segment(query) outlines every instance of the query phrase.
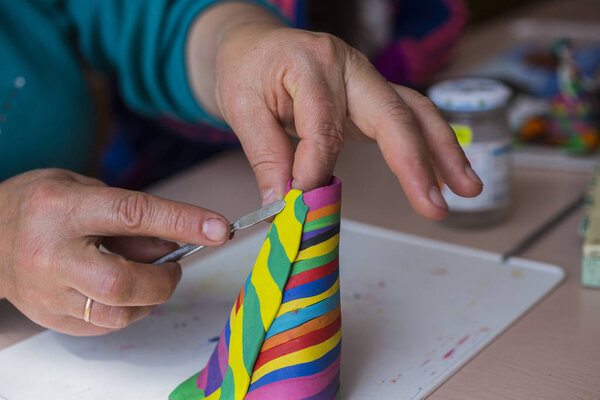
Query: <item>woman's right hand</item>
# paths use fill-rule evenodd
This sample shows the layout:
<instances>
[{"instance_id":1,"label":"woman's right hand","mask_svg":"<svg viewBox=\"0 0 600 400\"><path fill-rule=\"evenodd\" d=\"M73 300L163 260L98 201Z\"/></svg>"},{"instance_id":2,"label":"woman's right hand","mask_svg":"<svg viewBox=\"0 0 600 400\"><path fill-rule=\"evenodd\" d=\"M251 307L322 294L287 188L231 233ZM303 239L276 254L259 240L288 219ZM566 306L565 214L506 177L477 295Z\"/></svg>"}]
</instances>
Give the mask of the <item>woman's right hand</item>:
<instances>
[{"instance_id":1,"label":"woman's right hand","mask_svg":"<svg viewBox=\"0 0 600 400\"><path fill-rule=\"evenodd\" d=\"M5 297L31 320L45 327L73 335L99 335L123 328L150 313L154 306L164 302L170 297L181 277L181 267L173 262L160 265L148 265L154 260L178 247L176 243L152 238L161 238L211 246L220 246L229 238L229 223L221 216L213 212L188 204L162 199L148 194L107 187L100 181L64 170L36 170L19 175L0 183L0 298ZM93 300L89 324L82 319L87 297ZM103 253L98 248L101 244L114 254Z\"/></svg>"}]
</instances>

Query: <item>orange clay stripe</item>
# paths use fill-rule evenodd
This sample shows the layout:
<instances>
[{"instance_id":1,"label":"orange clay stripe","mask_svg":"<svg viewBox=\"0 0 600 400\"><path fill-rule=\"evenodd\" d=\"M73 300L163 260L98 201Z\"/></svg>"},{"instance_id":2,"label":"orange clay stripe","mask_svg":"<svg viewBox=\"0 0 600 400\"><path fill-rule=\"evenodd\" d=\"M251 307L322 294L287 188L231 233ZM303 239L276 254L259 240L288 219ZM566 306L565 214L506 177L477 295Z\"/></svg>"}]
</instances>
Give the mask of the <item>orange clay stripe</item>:
<instances>
[{"instance_id":1,"label":"orange clay stripe","mask_svg":"<svg viewBox=\"0 0 600 400\"><path fill-rule=\"evenodd\" d=\"M308 333L296 339L265 351L261 351L254 365L254 370L257 370L269 362L285 355L299 351L307 347L311 347L323 342L336 334L341 328L341 319L339 316L333 323L322 328Z\"/></svg>"},{"instance_id":2,"label":"orange clay stripe","mask_svg":"<svg viewBox=\"0 0 600 400\"><path fill-rule=\"evenodd\" d=\"M312 331L320 329L334 322L340 316L340 308L338 307L324 315L309 321L297 327L280 333L265 340L261 349L261 352L277 346L301 336Z\"/></svg>"},{"instance_id":3,"label":"orange clay stripe","mask_svg":"<svg viewBox=\"0 0 600 400\"><path fill-rule=\"evenodd\" d=\"M322 218L322 217L338 213L340 210L341 204L341 200L336 203L318 209L314 211L311 211L307 214L305 222L306 223Z\"/></svg>"},{"instance_id":4,"label":"orange clay stripe","mask_svg":"<svg viewBox=\"0 0 600 400\"><path fill-rule=\"evenodd\" d=\"M244 299L244 295L245 285L244 285L241 290L238 296L236 303L235 310L236 315L241 305L242 304Z\"/></svg>"}]
</instances>

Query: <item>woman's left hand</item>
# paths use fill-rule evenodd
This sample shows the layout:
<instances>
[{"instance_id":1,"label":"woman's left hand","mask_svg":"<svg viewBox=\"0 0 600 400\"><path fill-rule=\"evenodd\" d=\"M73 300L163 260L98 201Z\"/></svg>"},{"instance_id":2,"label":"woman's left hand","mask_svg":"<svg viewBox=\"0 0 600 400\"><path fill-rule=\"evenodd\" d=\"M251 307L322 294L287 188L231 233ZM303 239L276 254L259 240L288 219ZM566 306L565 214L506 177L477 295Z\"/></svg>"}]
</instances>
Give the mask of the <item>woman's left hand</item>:
<instances>
[{"instance_id":1,"label":"woman's left hand","mask_svg":"<svg viewBox=\"0 0 600 400\"><path fill-rule=\"evenodd\" d=\"M423 216L433 219L443 218L447 212L447 206L441 195L435 171L456 194L469 197L479 194L483 185L471 168L450 127L430 100L413 90L386 82L364 55L335 36L283 27L273 17L259 22L247 21L235 24L223 32L216 54L215 100L218 111L238 136L255 173L265 203L282 197L289 177L294 177L293 187L308 190L327 184L333 172L337 158L347 139L375 139L389 167L398 178L412 205ZM289 135L296 135L300 140L295 150Z\"/></svg>"}]
</instances>

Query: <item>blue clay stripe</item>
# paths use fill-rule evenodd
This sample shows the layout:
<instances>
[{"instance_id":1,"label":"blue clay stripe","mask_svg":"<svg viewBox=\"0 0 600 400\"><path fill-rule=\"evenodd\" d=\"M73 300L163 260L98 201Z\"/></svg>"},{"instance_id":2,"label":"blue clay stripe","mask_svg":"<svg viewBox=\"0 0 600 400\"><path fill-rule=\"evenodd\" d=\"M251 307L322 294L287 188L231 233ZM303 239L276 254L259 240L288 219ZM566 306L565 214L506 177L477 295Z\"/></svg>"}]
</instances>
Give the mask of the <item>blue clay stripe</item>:
<instances>
[{"instance_id":1,"label":"blue clay stripe","mask_svg":"<svg viewBox=\"0 0 600 400\"><path fill-rule=\"evenodd\" d=\"M230 337L231 336L230 317L228 317L225 327L225 339L228 350L229 349Z\"/></svg>"},{"instance_id":2,"label":"blue clay stripe","mask_svg":"<svg viewBox=\"0 0 600 400\"><path fill-rule=\"evenodd\" d=\"M328 298L320 302L305 308L286 313L276 318L269 329L265 337L265 340L272 336L290 329L292 329L308 321L323 315L331 311L340 305L340 301L339 290Z\"/></svg>"},{"instance_id":3,"label":"blue clay stripe","mask_svg":"<svg viewBox=\"0 0 600 400\"><path fill-rule=\"evenodd\" d=\"M282 304L294 300L302 298L311 297L323 293L333 286L337 280L339 273L337 269L326 276L317 280L286 290L283 294L282 300Z\"/></svg>"},{"instance_id":4,"label":"blue clay stripe","mask_svg":"<svg viewBox=\"0 0 600 400\"><path fill-rule=\"evenodd\" d=\"M248 392L250 392L264 385L288 379L313 375L322 371L332 364L337 359L340 354L341 342L335 347L322 357L314 361L310 362L282 368L269 373L250 385Z\"/></svg>"}]
</instances>

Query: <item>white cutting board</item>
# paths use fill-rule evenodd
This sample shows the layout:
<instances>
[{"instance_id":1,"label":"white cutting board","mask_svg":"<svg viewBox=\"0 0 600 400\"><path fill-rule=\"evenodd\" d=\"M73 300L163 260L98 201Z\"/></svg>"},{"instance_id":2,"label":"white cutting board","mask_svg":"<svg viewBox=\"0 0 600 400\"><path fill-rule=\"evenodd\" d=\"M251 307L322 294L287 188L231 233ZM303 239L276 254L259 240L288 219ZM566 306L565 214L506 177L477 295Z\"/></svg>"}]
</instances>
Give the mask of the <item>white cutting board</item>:
<instances>
[{"instance_id":1,"label":"white cutting board","mask_svg":"<svg viewBox=\"0 0 600 400\"><path fill-rule=\"evenodd\" d=\"M340 253L343 321L342 380L343 399L354 400L374 399L387 400L423 398L441 384L563 279L564 272L556 266L516 259L509 264L501 264L499 255L398 233L344 220L342 224L341 249ZM0 352L0 399L19 400L58 398L63 400L90 399L164 400L176 385L203 367L214 347L213 341L220 333L237 293L250 270L265 235L263 231L232 243L206 257L197 260L184 270L184 277L172 299L158 308L152 315L122 331L101 337L77 338L46 331Z\"/></svg>"}]
</instances>

